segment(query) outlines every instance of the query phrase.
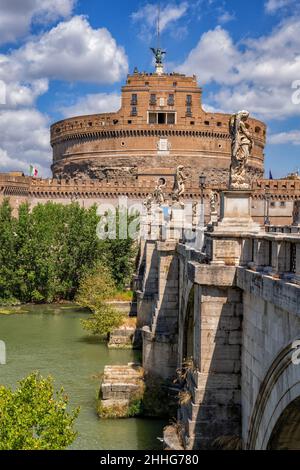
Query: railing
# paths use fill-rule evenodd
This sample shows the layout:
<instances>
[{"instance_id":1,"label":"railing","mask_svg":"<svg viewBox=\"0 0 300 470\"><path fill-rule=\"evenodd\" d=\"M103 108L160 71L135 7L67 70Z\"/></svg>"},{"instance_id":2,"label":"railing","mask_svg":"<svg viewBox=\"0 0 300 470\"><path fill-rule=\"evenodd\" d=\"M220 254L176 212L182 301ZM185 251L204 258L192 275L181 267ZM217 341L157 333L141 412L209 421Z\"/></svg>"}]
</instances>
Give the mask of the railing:
<instances>
[{"instance_id":1,"label":"railing","mask_svg":"<svg viewBox=\"0 0 300 470\"><path fill-rule=\"evenodd\" d=\"M214 264L242 266L249 269L266 274L278 279L283 279L289 282L300 284L300 236L299 232L295 233L269 233L248 234L248 233L235 234L231 236L227 234L208 234L208 239L206 243L207 253L210 263Z\"/></svg>"},{"instance_id":2,"label":"railing","mask_svg":"<svg viewBox=\"0 0 300 470\"><path fill-rule=\"evenodd\" d=\"M282 226L268 225L265 227L267 233L287 233L285 234L292 233L300 233L300 226L295 225L291 225L287 226L288 225Z\"/></svg>"}]
</instances>

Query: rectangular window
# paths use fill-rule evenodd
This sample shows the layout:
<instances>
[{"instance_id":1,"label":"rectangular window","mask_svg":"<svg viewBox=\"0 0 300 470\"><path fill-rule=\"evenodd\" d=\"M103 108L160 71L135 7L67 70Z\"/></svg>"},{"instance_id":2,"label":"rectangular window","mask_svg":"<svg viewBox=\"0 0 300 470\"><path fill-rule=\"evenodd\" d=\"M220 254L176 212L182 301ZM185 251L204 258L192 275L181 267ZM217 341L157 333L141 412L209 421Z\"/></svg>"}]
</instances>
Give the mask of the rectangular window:
<instances>
[{"instance_id":1,"label":"rectangular window","mask_svg":"<svg viewBox=\"0 0 300 470\"><path fill-rule=\"evenodd\" d=\"M160 107L164 107L165 105L165 99L164 98L160 98L159 101L159 105Z\"/></svg>"},{"instance_id":2,"label":"rectangular window","mask_svg":"<svg viewBox=\"0 0 300 470\"><path fill-rule=\"evenodd\" d=\"M170 125L174 125L176 122L176 113L153 112L149 112L148 117L148 123L151 124L159 124L163 125L167 124Z\"/></svg>"},{"instance_id":3,"label":"rectangular window","mask_svg":"<svg viewBox=\"0 0 300 470\"><path fill-rule=\"evenodd\" d=\"M136 106L138 101L137 98L137 94L132 94L131 103L132 106Z\"/></svg>"},{"instance_id":4,"label":"rectangular window","mask_svg":"<svg viewBox=\"0 0 300 470\"><path fill-rule=\"evenodd\" d=\"M150 97L150 105L156 105L156 94L151 94Z\"/></svg>"},{"instance_id":5,"label":"rectangular window","mask_svg":"<svg viewBox=\"0 0 300 470\"><path fill-rule=\"evenodd\" d=\"M157 124L157 113L149 113L149 124Z\"/></svg>"},{"instance_id":6,"label":"rectangular window","mask_svg":"<svg viewBox=\"0 0 300 470\"><path fill-rule=\"evenodd\" d=\"M158 124L165 124L166 122L166 114L164 113L158 113Z\"/></svg>"},{"instance_id":7,"label":"rectangular window","mask_svg":"<svg viewBox=\"0 0 300 470\"><path fill-rule=\"evenodd\" d=\"M187 116L191 117L192 115L192 111L191 106L187 106L186 113Z\"/></svg>"},{"instance_id":8,"label":"rectangular window","mask_svg":"<svg viewBox=\"0 0 300 470\"><path fill-rule=\"evenodd\" d=\"M137 107L136 106L132 106L131 115L133 116L137 116Z\"/></svg>"},{"instance_id":9,"label":"rectangular window","mask_svg":"<svg viewBox=\"0 0 300 470\"><path fill-rule=\"evenodd\" d=\"M186 104L187 106L191 106L192 104L192 95L187 95L186 98Z\"/></svg>"},{"instance_id":10,"label":"rectangular window","mask_svg":"<svg viewBox=\"0 0 300 470\"><path fill-rule=\"evenodd\" d=\"M168 98L168 106L174 106L174 94L170 94Z\"/></svg>"},{"instance_id":11,"label":"rectangular window","mask_svg":"<svg viewBox=\"0 0 300 470\"><path fill-rule=\"evenodd\" d=\"M167 116L167 124L171 125L175 124L175 113L168 113Z\"/></svg>"}]
</instances>

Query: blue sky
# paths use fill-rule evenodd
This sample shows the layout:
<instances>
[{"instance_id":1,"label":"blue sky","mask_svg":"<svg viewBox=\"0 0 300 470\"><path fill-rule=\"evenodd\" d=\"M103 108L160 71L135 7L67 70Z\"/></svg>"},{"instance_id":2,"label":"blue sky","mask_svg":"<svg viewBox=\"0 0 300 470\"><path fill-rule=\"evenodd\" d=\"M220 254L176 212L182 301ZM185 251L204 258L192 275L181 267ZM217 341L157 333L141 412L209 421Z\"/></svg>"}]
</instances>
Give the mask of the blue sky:
<instances>
[{"instance_id":1,"label":"blue sky","mask_svg":"<svg viewBox=\"0 0 300 470\"><path fill-rule=\"evenodd\" d=\"M30 162L39 167L41 176L50 176L51 150L49 143L49 125L56 120L75 114L106 112L119 109L120 89L128 73L136 67L148 71L153 69L153 60L149 47L156 45L155 20L158 2L133 0L127 1L69 0L0 0L0 171L19 169L27 172ZM271 168L274 177L281 177L300 167L300 91L300 9L298 0L254 0L250 2L214 0L161 1L161 45L167 49L167 70L197 75L199 83L203 88L203 101L205 109L232 113L244 108L268 124L268 144L266 150L266 175Z\"/></svg>"}]
</instances>

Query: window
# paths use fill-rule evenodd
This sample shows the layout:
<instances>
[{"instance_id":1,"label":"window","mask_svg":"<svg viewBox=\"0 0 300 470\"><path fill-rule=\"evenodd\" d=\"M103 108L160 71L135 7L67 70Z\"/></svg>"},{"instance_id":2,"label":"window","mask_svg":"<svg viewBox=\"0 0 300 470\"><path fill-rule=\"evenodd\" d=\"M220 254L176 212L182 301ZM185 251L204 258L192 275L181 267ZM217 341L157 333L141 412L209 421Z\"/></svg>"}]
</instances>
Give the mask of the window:
<instances>
[{"instance_id":1,"label":"window","mask_svg":"<svg viewBox=\"0 0 300 470\"><path fill-rule=\"evenodd\" d=\"M158 124L165 124L166 122L166 114L164 113L158 113Z\"/></svg>"},{"instance_id":2,"label":"window","mask_svg":"<svg viewBox=\"0 0 300 470\"><path fill-rule=\"evenodd\" d=\"M132 124L132 120L128 120L128 124Z\"/></svg>"},{"instance_id":3,"label":"window","mask_svg":"<svg viewBox=\"0 0 300 470\"><path fill-rule=\"evenodd\" d=\"M165 105L165 99L164 98L160 98L159 101L159 105L160 107L164 107Z\"/></svg>"},{"instance_id":4,"label":"window","mask_svg":"<svg viewBox=\"0 0 300 470\"><path fill-rule=\"evenodd\" d=\"M217 126L220 127L222 126L222 122L217 122Z\"/></svg>"},{"instance_id":5,"label":"window","mask_svg":"<svg viewBox=\"0 0 300 470\"><path fill-rule=\"evenodd\" d=\"M208 121L204 121L204 124L208 126L210 125L210 122Z\"/></svg>"},{"instance_id":6,"label":"window","mask_svg":"<svg viewBox=\"0 0 300 470\"><path fill-rule=\"evenodd\" d=\"M285 207L286 205L285 201L281 201L280 204L281 207Z\"/></svg>"},{"instance_id":7,"label":"window","mask_svg":"<svg viewBox=\"0 0 300 470\"><path fill-rule=\"evenodd\" d=\"M156 124L157 122L157 113L149 113L149 124Z\"/></svg>"},{"instance_id":8,"label":"window","mask_svg":"<svg viewBox=\"0 0 300 470\"><path fill-rule=\"evenodd\" d=\"M137 107L136 106L132 106L131 115L133 116L137 116Z\"/></svg>"},{"instance_id":9,"label":"window","mask_svg":"<svg viewBox=\"0 0 300 470\"><path fill-rule=\"evenodd\" d=\"M132 94L131 103L131 105L136 106L137 104L137 94Z\"/></svg>"},{"instance_id":10,"label":"window","mask_svg":"<svg viewBox=\"0 0 300 470\"><path fill-rule=\"evenodd\" d=\"M276 205L274 201L273 201L271 202L270 203L270 207L275 207L275 205Z\"/></svg>"},{"instance_id":11,"label":"window","mask_svg":"<svg viewBox=\"0 0 300 470\"><path fill-rule=\"evenodd\" d=\"M187 116L191 117L192 115L192 111L191 106L187 106L186 113Z\"/></svg>"},{"instance_id":12,"label":"window","mask_svg":"<svg viewBox=\"0 0 300 470\"><path fill-rule=\"evenodd\" d=\"M167 124L171 125L175 124L175 113L167 113Z\"/></svg>"},{"instance_id":13,"label":"window","mask_svg":"<svg viewBox=\"0 0 300 470\"><path fill-rule=\"evenodd\" d=\"M176 87L177 86L177 82L173 82L173 87Z\"/></svg>"},{"instance_id":14,"label":"window","mask_svg":"<svg viewBox=\"0 0 300 470\"><path fill-rule=\"evenodd\" d=\"M192 104L192 95L187 95L186 98L186 104L187 106L191 106Z\"/></svg>"},{"instance_id":15,"label":"window","mask_svg":"<svg viewBox=\"0 0 300 470\"><path fill-rule=\"evenodd\" d=\"M169 113L159 112L149 112L148 117L148 123L151 124L155 124L164 125L166 124L171 125L175 124L176 120L175 113L167 112Z\"/></svg>"},{"instance_id":16,"label":"window","mask_svg":"<svg viewBox=\"0 0 300 470\"><path fill-rule=\"evenodd\" d=\"M156 105L156 94L151 94L150 97L150 105Z\"/></svg>"},{"instance_id":17,"label":"window","mask_svg":"<svg viewBox=\"0 0 300 470\"><path fill-rule=\"evenodd\" d=\"M168 106L174 106L174 94L169 94L168 99Z\"/></svg>"}]
</instances>

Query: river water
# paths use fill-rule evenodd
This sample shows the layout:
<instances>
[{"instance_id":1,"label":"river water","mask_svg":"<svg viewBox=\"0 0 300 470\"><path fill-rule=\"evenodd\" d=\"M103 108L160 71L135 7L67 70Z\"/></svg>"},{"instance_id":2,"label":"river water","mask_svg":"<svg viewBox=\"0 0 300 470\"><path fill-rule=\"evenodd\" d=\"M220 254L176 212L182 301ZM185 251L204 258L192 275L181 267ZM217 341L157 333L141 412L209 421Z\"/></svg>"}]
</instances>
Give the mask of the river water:
<instances>
[{"instance_id":1,"label":"river water","mask_svg":"<svg viewBox=\"0 0 300 470\"><path fill-rule=\"evenodd\" d=\"M96 415L96 401L100 384L99 374L103 371L104 365L115 364L126 364L137 359L137 353L129 350L110 350L95 338L88 335L81 327L80 319L86 317L87 313L72 305L45 305L41 306L23 306L27 313L8 315L0 315L0 339L5 341L7 349L7 364L0 367L0 383L15 388L18 381L33 371L39 371L44 376L51 374L55 380L55 388L58 389L63 386L70 399L71 406L80 406L81 410L75 426L79 434L71 448L89 450L150 450L160 449L160 443L157 437L162 437L162 430L165 423L160 420L139 419L101 420Z\"/></svg>"}]
</instances>

